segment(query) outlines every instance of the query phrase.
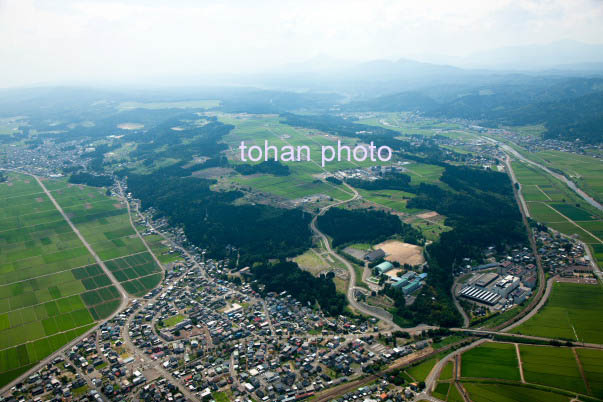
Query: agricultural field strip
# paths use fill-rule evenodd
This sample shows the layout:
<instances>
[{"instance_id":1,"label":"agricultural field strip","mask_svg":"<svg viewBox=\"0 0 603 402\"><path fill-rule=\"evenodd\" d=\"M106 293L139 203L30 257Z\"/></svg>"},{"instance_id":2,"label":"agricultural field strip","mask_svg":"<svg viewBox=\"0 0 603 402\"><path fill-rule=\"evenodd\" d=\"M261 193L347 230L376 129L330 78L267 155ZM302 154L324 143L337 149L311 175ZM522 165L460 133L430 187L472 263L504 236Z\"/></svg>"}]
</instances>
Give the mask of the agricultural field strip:
<instances>
[{"instance_id":1,"label":"agricultural field strip","mask_svg":"<svg viewBox=\"0 0 603 402\"><path fill-rule=\"evenodd\" d=\"M39 337L35 339L29 339L25 342L18 342L16 345L22 345L32 343L41 339L49 338L58 334L65 334L83 328L88 328L91 323L87 322L82 325L69 326L71 327L57 331L50 335ZM44 301L33 305L29 305L11 309L5 314L13 314L18 313L26 309L30 311L37 306L46 304L50 301ZM61 270L61 271L48 274L39 275L35 277L26 279L6 284L6 286L10 286L11 284L35 280L35 278L41 278L59 274L62 272L71 271L77 267L73 267L66 270ZM32 317L25 317L21 316L17 325L13 325L11 317L10 328L18 328L32 322ZM73 301L73 297L79 297L79 293L74 294L69 294L56 298L58 297L53 298L52 302L60 302L61 300L72 299ZM88 312L87 308L80 309L77 305L75 309L64 313L57 313L60 314L70 314L77 311L84 311ZM15 345L6 348L0 349L2 351L15 348ZM53 205L54 212L60 213ZM13 229L14 230L22 230L24 227ZM30 193L31 194L42 194L38 192ZM78 239L74 232L73 234L75 239ZM79 282L77 279L70 282ZM80 307L86 307L83 303ZM73 324L77 324L77 321L73 321ZM70 250L68 249L64 249L59 251ZM19 196L15 196L10 198L15 198ZM47 196L47 200L50 201L50 200ZM33 232L29 234L36 233L37 232Z\"/></svg>"},{"instance_id":2,"label":"agricultural field strip","mask_svg":"<svg viewBox=\"0 0 603 402\"><path fill-rule=\"evenodd\" d=\"M12 228L0 230L0 233L11 231L19 229L24 229L33 228L33 227L42 225L55 223L64 222L64 219L59 219L61 220L39 223L32 225L24 226L20 226L16 228ZM33 212L35 213L28 214L18 215L18 217L29 215L37 214L39 212Z\"/></svg>"},{"instance_id":3,"label":"agricultural field strip","mask_svg":"<svg viewBox=\"0 0 603 402\"><path fill-rule=\"evenodd\" d=\"M146 253L148 252L145 250L143 251L142 251L134 253L127 255L117 257L109 259L104 260L104 262L108 262L133 256Z\"/></svg>"},{"instance_id":4,"label":"agricultural field strip","mask_svg":"<svg viewBox=\"0 0 603 402\"><path fill-rule=\"evenodd\" d=\"M1 286L0 284L0 289L1 289L6 286L8 286L19 283L26 282L49 276L53 276L54 275L72 271L79 268L84 268L91 265L92 264L86 264L79 266L75 267L66 269L61 271L56 271L28 278L21 280L5 283L4 282ZM121 257L116 257L119 258Z\"/></svg>"},{"instance_id":5,"label":"agricultural field strip","mask_svg":"<svg viewBox=\"0 0 603 402\"><path fill-rule=\"evenodd\" d=\"M7 350L12 349L19 346L37 342L38 341L45 339L50 338L59 334L64 334L70 332L74 330L85 328L95 324L93 320L93 323L89 323L78 326L70 327L69 329L63 330L56 332L51 335L49 335L42 337L34 339L27 340L21 343L5 348L0 348L0 352Z\"/></svg>"},{"instance_id":6,"label":"agricultural field strip","mask_svg":"<svg viewBox=\"0 0 603 402\"><path fill-rule=\"evenodd\" d=\"M585 229L576 222L560 212L559 210L555 208L551 205L547 203L545 203L545 205L559 213L562 216L569 222L573 224L591 236L598 241L603 244L603 240L602 240L598 237L589 231Z\"/></svg>"},{"instance_id":7,"label":"agricultural field strip","mask_svg":"<svg viewBox=\"0 0 603 402\"><path fill-rule=\"evenodd\" d=\"M23 197L40 194L41 195L45 193L43 192L33 192L35 193L22 194L18 194L6 197L0 197L0 201L19 197Z\"/></svg>"},{"instance_id":8,"label":"agricultural field strip","mask_svg":"<svg viewBox=\"0 0 603 402\"><path fill-rule=\"evenodd\" d=\"M559 348L548 346L520 345L518 350L523 350L522 357L517 358L522 360L524 366L534 365L540 369L536 371L526 370L527 374L531 376L531 381L526 381L527 384L533 384L563 391L577 392L583 395L591 395L588 377L591 376L599 378L603 378L603 364L598 366L599 371L592 372L587 370L580 371L580 361L578 355L587 352L591 353L600 352L598 349L580 349L576 351L568 348ZM523 378L519 380L495 376L469 377L462 375L463 379L478 378L486 378L501 379L501 384L510 381L524 382ZM496 342L497 345L513 345L512 343L500 342ZM565 371L567 375L557 374L558 371ZM470 351L481 348L477 347L463 353L463 356ZM559 385L559 380L565 384L561 387ZM523 357L524 354L529 354L528 358ZM601 386L603 383L600 384L596 382L596 385ZM561 357L561 354L566 354L566 356ZM538 352L534 357L534 351ZM567 358L562 361L558 359ZM460 366L464 369L464 364ZM481 371L485 370L482 366ZM572 361L574 365L568 362ZM525 360L528 360L527 365Z\"/></svg>"}]
</instances>

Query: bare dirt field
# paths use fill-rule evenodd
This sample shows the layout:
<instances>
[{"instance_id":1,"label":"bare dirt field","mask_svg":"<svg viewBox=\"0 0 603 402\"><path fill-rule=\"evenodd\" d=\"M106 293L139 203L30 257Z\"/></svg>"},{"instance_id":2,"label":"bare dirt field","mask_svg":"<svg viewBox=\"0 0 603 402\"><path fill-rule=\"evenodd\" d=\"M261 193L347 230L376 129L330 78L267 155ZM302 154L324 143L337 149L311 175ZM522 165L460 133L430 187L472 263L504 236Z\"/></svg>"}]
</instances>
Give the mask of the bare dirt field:
<instances>
[{"instance_id":1,"label":"bare dirt field","mask_svg":"<svg viewBox=\"0 0 603 402\"><path fill-rule=\"evenodd\" d=\"M391 261L396 261L402 264L419 265L425 262L422 252L422 247L410 244L395 240L391 240L375 245L375 248L382 249L387 255L386 260Z\"/></svg>"},{"instance_id":2,"label":"bare dirt field","mask_svg":"<svg viewBox=\"0 0 603 402\"><path fill-rule=\"evenodd\" d=\"M433 218L438 216L438 214L439 213L431 211L433 212L428 212L420 214L417 215L417 217L424 219L426 219Z\"/></svg>"}]
</instances>

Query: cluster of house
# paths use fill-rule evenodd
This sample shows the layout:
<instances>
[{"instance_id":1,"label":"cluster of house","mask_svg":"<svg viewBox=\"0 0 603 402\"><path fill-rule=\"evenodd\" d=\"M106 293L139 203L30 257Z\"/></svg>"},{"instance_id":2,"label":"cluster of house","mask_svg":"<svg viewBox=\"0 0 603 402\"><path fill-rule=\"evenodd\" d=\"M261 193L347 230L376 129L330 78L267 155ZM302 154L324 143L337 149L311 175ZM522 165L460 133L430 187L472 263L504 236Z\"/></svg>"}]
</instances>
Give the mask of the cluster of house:
<instances>
[{"instance_id":1,"label":"cluster of house","mask_svg":"<svg viewBox=\"0 0 603 402\"><path fill-rule=\"evenodd\" d=\"M595 274L590 259L587 255L583 244L572 239L550 232L539 232L536 236L539 247L539 252L544 270L550 273L558 275L563 278L570 279L586 279L596 284Z\"/></svg>"}]
</instances>

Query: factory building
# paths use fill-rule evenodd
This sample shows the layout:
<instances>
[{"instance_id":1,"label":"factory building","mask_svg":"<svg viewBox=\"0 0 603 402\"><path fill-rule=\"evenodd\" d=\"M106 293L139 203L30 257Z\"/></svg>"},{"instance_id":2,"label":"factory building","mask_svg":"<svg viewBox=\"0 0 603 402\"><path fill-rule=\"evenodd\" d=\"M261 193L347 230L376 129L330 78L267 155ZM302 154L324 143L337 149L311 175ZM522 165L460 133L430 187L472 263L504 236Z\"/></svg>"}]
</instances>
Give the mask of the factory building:
<instances>
[{"instance_id":1,"label":"factory building","mask_svg":"<svg viewBox=\"0 0 603 402\"><path fill-rule=\"evenodd\" d=\"M371 251L364 256L364 259L370 262L377 261L380 259L384 258L386 254L385 253L382 249L379 249Z\"/></svg>"},{"instance_id":2,"label":"factory building","mask_svg":"<svg viewBox=\"0 0 603 402\"><path fill-rule=\"evenodd\" d=\"M492 289L493 292L499 295L503 298L507 298L510 293L514 290L519 287L520 283L520 279L517 277L511 275L507 275L496 282Z\"/></svg>"},{"instance_id":3,"label":"factory building","mask_svg":"<svg viewBox=\"0 0 603 402\"><path fill-rule=\"evenodd\" d=\"M487 273L480 275L477 279L474 284L479 287L485 288L486 286L490 285L493 281L497 279L499 275L495 273Z\"/></svg>"},{"instance_id":4,"label":"factory building","mask_svg":"<svg viewBox=\"0 0 603 402\"><path fill-rule=\"evenodd\" d=\"M481 303L492 305L496 304L501 298L499 294L480 288L476 286L467 286L461 290L460 295L469 299L474 300Z\"/></svg>"},{"instance_id":5,"label":"factory building","mask_svg":"<svg viewBox=\"0 0 603 402\"><path fill-rule=\"evenodd\" d=\"M405 296L410 294L421 287L421 280L419 279L415 279L414 281L410 283L403 287L402 286L402 290Z\"/></svg>"}]
</instances>

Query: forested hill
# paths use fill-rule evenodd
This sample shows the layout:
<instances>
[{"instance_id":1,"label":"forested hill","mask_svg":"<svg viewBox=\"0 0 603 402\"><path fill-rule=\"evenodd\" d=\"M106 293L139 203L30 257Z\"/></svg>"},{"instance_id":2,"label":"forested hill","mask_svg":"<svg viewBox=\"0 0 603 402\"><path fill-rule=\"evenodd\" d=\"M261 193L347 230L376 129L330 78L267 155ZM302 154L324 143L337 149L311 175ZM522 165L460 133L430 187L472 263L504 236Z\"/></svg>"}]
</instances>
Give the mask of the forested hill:
<instances>
[{"instance_id":1,"label":"forested hill","mask_svg":"<svg viewBox=\"0 0 603 402\"><path fill-rule=\"evenodd\" d=\"M339 208L331 208L325 214L318 217L317 221L318 227L332 238L332 245L335 247L348 243L361 242L378 243L392 236L397 235L403 238L405 242L416 244L422 244L423 240L422 234L410 225L402 222L399 217L382 211L368 210L347 210Z\"/></svg>"},{"instance_id":2,"label":"forested hill","mask_svg":"<svg viewBox=\"0 0 603 402\"><path fill-rule=\"evenodd\" d=\"M546 127L545 138L552 138L573 141L577 139L587 143L603 143L603 78L541 78L530 81L511 80L507 83L492 83L484 82L477 84L446 88L439 91L432 88L386 95L367 100L352 102L342 107L346 111L382 111L386 112L401 111L420 111L426 115L442 118L461 118L476 121L487 127L542 124Z\"/></svg>"},{"instance_id":3,"label":"forested hill","mask_svg":"<svg viewBox=\"0 0 603 402\"><path fill-rule=\"evenodd\" d=\"M296 256L311 246L309 223L312 216L297 209L290 210L261 205L233 205L231 202L243 196L239 191L221 192L212 191L209 187L214 181L189 177L185 178L167 175L160 172L147 175L128 175L128 189L137 198L141 200L143 209L154 207L159 214L167 217L173 225L182 225L189 240L200 247L208 249L209 256L219 258L230 257L233 264L239 257L239 267L276 258Z\"/></svg>"},{"instance_id":4,"label":"forested hill","mask_svg":"<svg viewBox=\"0 0 603 402\"><path fill-rule=\"evenodd\" d=\"M503 173L460 166L447 165L440 179L455 191L445 190L437 186L423 183L412 189L417 195L408 202L408 207L433 210L448 217L444 223L454 229L441 234L439 240L426 247L426 254L429 264L428 288L417 297L414 304L407 308L400 308L397 315L413 322L421 322L436 323L447 326L459 324L460 317L453 304L449 293L453 280L453 269L461 265L464 258L481 260L485 247L494 246L501 251L508 247L527 243L527 238L520 214L513 196L512 185L507 175Z\"/></svg>"}]
</instances>

